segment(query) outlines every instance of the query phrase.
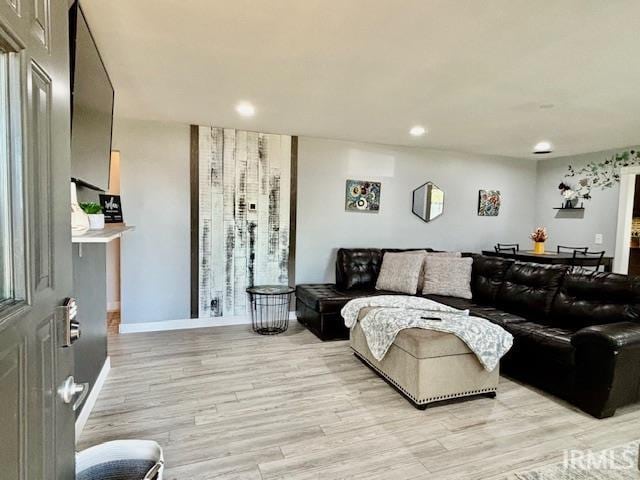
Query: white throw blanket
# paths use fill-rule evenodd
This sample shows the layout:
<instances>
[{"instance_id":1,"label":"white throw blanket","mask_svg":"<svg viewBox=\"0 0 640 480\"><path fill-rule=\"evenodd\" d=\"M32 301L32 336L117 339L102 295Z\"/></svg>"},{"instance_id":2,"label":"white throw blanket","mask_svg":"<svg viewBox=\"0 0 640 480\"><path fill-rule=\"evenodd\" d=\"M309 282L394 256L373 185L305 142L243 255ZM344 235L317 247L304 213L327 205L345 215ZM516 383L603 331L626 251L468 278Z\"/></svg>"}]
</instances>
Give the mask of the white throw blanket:
<instances>
[{"instance_id":1,"label":"white throw blanket","mask_svg":"<svg viewBox=\"0 0 640 480\"><path fill-rule=\"evenodd\" d=\"M463 341L476 356L486 370L491 371L498 365L500 359L512 347L513 336L499 326L482 318L469 316L469 310L459 310L425 298L395 295L384 295L355 299L347 303L341 311L346 326L351 329L355 326L360 310L367 307L378 307L367 313L361 321L361 327L365 335L370 351L378 361L382 359L400 331L409 328L419 328L454 334ZM428 317L441 319L434 320Z\"/></svg>"}]
</instances>

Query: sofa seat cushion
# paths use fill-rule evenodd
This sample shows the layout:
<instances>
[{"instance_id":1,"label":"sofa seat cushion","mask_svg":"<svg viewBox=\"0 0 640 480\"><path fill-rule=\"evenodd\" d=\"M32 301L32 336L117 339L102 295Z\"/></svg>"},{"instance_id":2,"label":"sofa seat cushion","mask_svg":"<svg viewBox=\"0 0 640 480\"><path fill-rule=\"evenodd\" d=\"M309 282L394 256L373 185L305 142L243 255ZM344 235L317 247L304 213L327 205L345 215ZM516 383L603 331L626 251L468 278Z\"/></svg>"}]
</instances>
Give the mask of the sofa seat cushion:
<instances>
[{"instance_id":1,"label":"sofa seat cushion","mask_svg":"<svg viewBox=\"0 0 640 480\"><path fill-rule=\"evenodd\" d=\"M399 293L381 290L379 291L373 289L367 290L348 290L346 291L338 289L335 284L301 284L296 287L296 298L304 303L310 308L321 313L339 313L346 303L352 299L378 295L394 295Z\"/></svg>"},{"instance_id":2,"label":"sofa seat cushion","mask_svg":"<svg viewBox=\"0 0 640 480\"><path fill-rule=\"evenodd\" d=\"M514 323L523 323L528 321L524 317L500 310L493 307L486 306L475 306L470 309L472 314L486 319L504 328L508 325Z\"/></svg>"},{"instance_id":3,"label":"sofa seat cushion","mask_svg":"<svg viewBox=\"0 0 640 480\"><path fill-rule=\"evenodd\" d=\"M551 319L552 325L565 328L579 329L594 325L601 325L626 321L640 322L640 282L634 277L612 273L575 271L567 273L553 302L551 310Z\"/></svg>"},{"instance_id":4,"label":"sofa seat cushion","mask_svg":"<svg viewBox=\"0 0 640 480\"><path fill-rule=\"evenodd\" d=\"M574 358L575 350L571 343L571 338L574 333L574 330L545 326L532 322L507 323L504 328L514 336L514 341L515 349L522 355L530 356L530 361L532 365L538 363L555 364L567 367L571 367L575 365Z\"/></svg>"},{"instance_id":5,"label":"sofa seat cushion","mask_svg":"<svg viewBox=\"0 0 640 480\"><path fill-rule=\"evenodd\" d=\"M471 315L486 319L504 328L508 323L521 323L529 321L526 318L500 310L494 307L478 304L472 300L436 295L423 295L424 297L443 304L462 310L469 310Z\"/></svg>"},{"instance_id":6,"label":"sofa seat cushion","mask_svg":"<svg viewBox=\"0 0 640 480\"><path fill-rule=\"evenodd\" d=\"M332 313L339 312L346 303L353 298L357 298L360 296L366 296L362 292L354 290L346 291L339 291L334 284L305 284L296 286L296 298L304 303L309 307L318 312L325 313ZM368 295L377 293L374 290L367 292Z\"/></svg>"},{"instance_id":7,"label":"sofa seat cushion","mask_svg":"<svg viewBox=\"0 0 640 480\"><path fill-rule=\"evenodd\" d=\"M447 305L457 309L464 310L470 309L476 306L474 302L471 300L455 297L439 295L431 294L421 295L423 297L445 305Z\"/></svg>"},{"instance_id":8,"label":"sofa seat cushion","mask_svg":"<svg viewBox=\"0 0 640 480\"><path fill-rule=\"evenodd\" d=\"M557 265L544 265L517 261L509 269L496 299L496 306L500 309L526 318L530 320L549 323L548 317L553 299L558 290L567 270L567 266Z\"/></svg>"}]
</instances>

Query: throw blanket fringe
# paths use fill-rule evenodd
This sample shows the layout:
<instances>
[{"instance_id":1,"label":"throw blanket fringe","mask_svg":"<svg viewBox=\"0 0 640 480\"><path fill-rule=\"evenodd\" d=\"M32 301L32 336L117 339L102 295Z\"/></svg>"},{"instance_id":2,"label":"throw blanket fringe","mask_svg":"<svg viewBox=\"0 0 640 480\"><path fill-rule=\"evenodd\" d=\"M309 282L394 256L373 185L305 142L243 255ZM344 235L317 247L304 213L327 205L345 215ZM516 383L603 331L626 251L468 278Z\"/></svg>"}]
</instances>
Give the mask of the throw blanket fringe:
<instances>
[{"instance_id":1,"label":"throw blanket fringe","mask_svg":"<svg viewBox=\"0 0 640 480\"><path fill-rule=\"evenodd\" d=\"M469 315L469 310L459 310L424 298L403 296L379 296L356 299L347 303L341 312L348 328L355 326L361 308L374 307L361 321L361 326L366 338L370 351L377 360L382 360L399 332L408 328L419 328L453 334L462 340L477 357L480 362L487 371L493 371L500 360L511 348L513 341L512 335L499 326L487 320ZM432 320L422 317L435 317L441 320Z\"/></svg>"}]
</instances>

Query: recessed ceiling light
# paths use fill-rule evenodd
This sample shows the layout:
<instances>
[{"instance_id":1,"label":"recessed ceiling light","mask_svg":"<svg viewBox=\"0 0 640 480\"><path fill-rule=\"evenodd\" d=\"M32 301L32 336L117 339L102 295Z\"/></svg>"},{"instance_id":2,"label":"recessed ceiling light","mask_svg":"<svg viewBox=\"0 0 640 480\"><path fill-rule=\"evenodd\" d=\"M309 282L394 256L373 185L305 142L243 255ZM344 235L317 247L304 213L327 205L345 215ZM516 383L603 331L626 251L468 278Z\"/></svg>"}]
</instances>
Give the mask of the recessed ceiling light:
<instances>
[{"instance_id":1,"label":"recessed ceiling light","mask_svg":"<svg viewBox=\"0 0 640 480\"><path fill-rule=\"evenodd\" d=\"M247 102L242 102L236 105L236 110L239 115L246 117L251 117L255 115L255 107L251 104Z\"/></svg>"},{"instance_id":2,"label":"recessed ceiling light","mask_svg":"<svg viewBox=\"0 0 640 480\"><path fill-rule=\"evenodd\" d=\"M541 141L536 144L533 149L533 153L536 154L547 154L552 152L553 148L550 142L546 141Z\"/></svg>"},{"instance_id":3,"label":"recessed ceiling light","mask_svg":"<svg viewBox=\"0 0 640 480\"><path fill-rule=\"evenodd\" d=\"M412 136L421 136L425 134L426 133L426 129L422 126L417 125L417 126L412 127L409 132Z\"/></svg>"}]
</instances>

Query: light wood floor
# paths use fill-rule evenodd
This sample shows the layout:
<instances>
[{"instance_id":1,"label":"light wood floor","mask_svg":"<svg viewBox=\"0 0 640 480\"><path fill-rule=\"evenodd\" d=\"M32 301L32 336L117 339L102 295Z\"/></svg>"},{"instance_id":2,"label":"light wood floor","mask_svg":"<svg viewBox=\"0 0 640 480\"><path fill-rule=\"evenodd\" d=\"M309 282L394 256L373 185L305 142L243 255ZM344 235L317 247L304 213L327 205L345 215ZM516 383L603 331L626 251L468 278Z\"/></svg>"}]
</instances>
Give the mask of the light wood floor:
<instances>
[{"instance_id":1,"label":"light wood floor","mask_svg":"<svg viewBox=\"0 0 640 480\"><path fill-rule=\"evenodd\" d=\"M596 420L533 389L502 378L497 399L481 398L417 411L352 355L347 342L323 343L294 322L287 334L273 337L257 336L243 326L167 332L118 335L110 338L111 373L78 444L80 449L106 440L130 438L153 439L163 445L167 466L165 479L270 479L427 479L432 480L499 479L512 472L562 460L564 449L607 448L640 438L640 407L628 407L609 420Z\"/></svg>"}]
</instances>

